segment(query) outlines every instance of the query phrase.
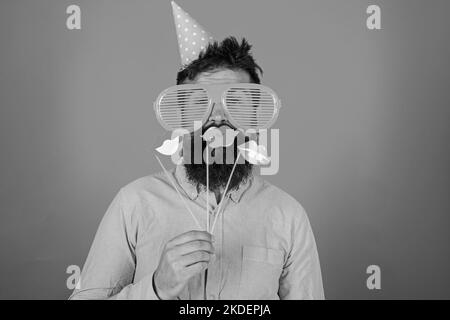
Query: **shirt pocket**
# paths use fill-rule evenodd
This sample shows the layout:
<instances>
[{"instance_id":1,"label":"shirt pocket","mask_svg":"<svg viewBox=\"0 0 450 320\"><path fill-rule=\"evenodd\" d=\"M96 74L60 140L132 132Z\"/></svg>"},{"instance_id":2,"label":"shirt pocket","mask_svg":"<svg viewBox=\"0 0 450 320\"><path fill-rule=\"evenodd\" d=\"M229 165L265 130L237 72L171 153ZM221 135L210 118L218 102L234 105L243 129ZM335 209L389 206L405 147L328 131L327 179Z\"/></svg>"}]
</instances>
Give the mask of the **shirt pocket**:
<instances>
[{"instance_id":1,"label":"shirt pocket","mask_svg":"<svg viewBox=\"0 0 450 320\"><path fill-rule=\"evenodd\" d=\"M284 255L282 251L263 247L249 246L243 246L242 259L242 264L239 288L239 299L278 299L279 279L283 269L284 259Z\"/></svg>"}]
</instances>

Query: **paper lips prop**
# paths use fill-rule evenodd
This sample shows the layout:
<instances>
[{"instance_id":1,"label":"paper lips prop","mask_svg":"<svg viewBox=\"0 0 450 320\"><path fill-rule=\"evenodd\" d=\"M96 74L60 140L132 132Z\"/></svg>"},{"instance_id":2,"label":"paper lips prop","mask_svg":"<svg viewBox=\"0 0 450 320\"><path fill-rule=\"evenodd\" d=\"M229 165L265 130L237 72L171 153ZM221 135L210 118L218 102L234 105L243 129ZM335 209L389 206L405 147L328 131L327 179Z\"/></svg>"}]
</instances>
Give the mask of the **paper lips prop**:
<instances>
[{"instance_id":1,"label":"paper lips prop","mask_svg":"<svg viewBox=\"0 0 450 320\"><path fill-rule=\"evenodd\" d=\"M161 146L155 149L159 152L159 153L170 156L176 153L177 152L180 145L180 136L178 136L171 140L165 140Z\"/></svg>"}]
</instances>

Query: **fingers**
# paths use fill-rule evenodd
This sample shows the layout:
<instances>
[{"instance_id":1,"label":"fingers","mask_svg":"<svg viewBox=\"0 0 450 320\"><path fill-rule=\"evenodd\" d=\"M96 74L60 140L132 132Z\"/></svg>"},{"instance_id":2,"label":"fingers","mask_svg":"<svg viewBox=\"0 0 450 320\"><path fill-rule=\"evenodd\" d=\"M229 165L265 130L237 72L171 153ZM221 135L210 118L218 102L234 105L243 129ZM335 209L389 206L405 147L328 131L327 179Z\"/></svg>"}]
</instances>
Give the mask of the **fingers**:
<instances>
[{"instance_id":1,"label":"fingers","mask_svg":"<svg viewBox=\"0 0 450 320\"><path fill-rule=\"evenodd\" d=\"M170 250L174 250L179 255L184 255L197 251L204 251L213 254L215 249L211 242L207 241L199 240L194 240L174 247Z\"/></svg>"},{"instance_id":2,"label":"fingers","mask_svg":"<svg viewBox=\"0 0 450 320\"><path fill-rule=\"evenodd\" d=\"M179 261L182 266L187 267L191 266L191 265L199 263L209 263L209 262L211 258L211 254L204 251L196 251L185 255L181 257Z\"/></svg>"},{"instance_id":3,"label":"fingers","mask_svg":"<svg viewBox=\"0 0 450 320\"><path fill-rule=\"evenodd\" d=\"M189 231L182 234L170 240L167 244L169 248L189 242L197 240L201 240L211 242L212 240L212 235L209 233L205 231L201 231L193 230L194 231Z\"/></svg>"},{"instance_id":4,"label":"fingers","mask_svg":"<svg viewBox=\"0 0 450 320\"><path fill-rule=\"evenodd\" d=\"M186 273L191 274L197 274L203 271L208 268L208 263L206 262L198 262L200 263L193 264L189 266L184 269Z\"/></svg>"},{"instance_id":5,"label":"fingers","mask_svg":"<svg viewBox=\"0 0 450 320\"><path fill-rule=\"evenodd\" d=\"M161 256L160 260L161 270L165 270L160 283L167 283L172 284L167 288L181 286L184 282L200 272L206 269L214 253L214 248L212 242L212 235L204 231L195 231L189 231L175 237L166 243L163 254Z\"/></svg>"}]
</instances>

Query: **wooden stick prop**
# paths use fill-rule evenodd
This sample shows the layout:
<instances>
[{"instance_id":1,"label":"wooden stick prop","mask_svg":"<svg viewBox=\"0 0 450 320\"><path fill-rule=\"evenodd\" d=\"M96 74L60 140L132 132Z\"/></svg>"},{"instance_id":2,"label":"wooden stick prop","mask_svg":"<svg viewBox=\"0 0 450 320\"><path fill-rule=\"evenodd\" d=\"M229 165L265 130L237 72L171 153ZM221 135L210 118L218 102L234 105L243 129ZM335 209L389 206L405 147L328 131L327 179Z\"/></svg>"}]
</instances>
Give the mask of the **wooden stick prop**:
<instances>
[{"instance_id":1,"label":"wooden stick prop","mask_svg":"<svg viewBox=\"0 0 450 320\"><path fill-rule=\"evenodd\" d=\"M222 198L218 206L217 212L215 217L213 223L211 230L211 234L215 233L214 232L215 225L217 221L217 219L221 212L221 207L224 201L228 188L230 183L237 164L241 154L241 152L239 152L237 157L235 161L231 172L226 185Z\"/></svg>"},{"instance_id":2,"label":"wooden stick prop","mask_svg":"<svg viewBox=\"0 0 450 320\"><path fill-rule=\"evenodd\" d=\"M215 149L222 147L228 147L233 144L235 138L239 133L239 131L235 130L232 132L228 140L229 141L224 141L222 133L219 128L215 127L211 127L207 130L206 130L202 136L202 138L206 143L206 153L207 157L206 166L206 173L207 177L206 182L206 188L207 192L206 196L207 208L207 231L210 232L211 228L210 229L209 206L209 157L210 153L209 152L209 148Z\"/></svg>"},{"instance_id":3,"label":"wooden stick prop","mask_svg":"<svg viewBox=\"0 0 450 320\"><path fill-rule=\"evenodd\" d=\"M209 155L208 144L206 144L206 231L209 232L209 224L210 226L209 219ZM207 300L207 292L206 288L207 288L208 268L206 268L204 274L204 300Z\"/></svg>"},{"instance_id":4,"label":"wooden stick prop","mask_svg":"<svg viewBox=\"0 0 450 320\"><path fill-rule=\"evenodd\" d=\"M211 230L211 234L213 234L216 222L221 212L222 205L226 196L228 189L230 183L237 164L241 155L250 163L256 165L266 165L270 163L270 159L267 155L266 148L262 145L258 145L255 141L251 140L250 141L240 145L238 147L239 152L234 164L226 185L222 198L218 206L217 214L216 214Z\"/></svg>"},{"instance_id":5,"label":"wooden stick prop","mask_svg":"<svg viewBox=\"0 0 450 320\"><path fill-rule=\"evenodd\" d=\"M208 144L206 144L206 188L206 231L209 232L210 221L209 220L209 151Z\"/></svg>"},{"instance_id":6,"label":"wooden stick prop","mask_svg":"<svg viewBox=\"0 0 450 320\"><path fill-rule=\"evenodd\" d=\"M167 155L172 155L177 152L180 145L180 140L179 136L178 136L171 140L165 140L163 144L159 147L155 149L162 154ZM184 204L186 208L195 222L199 230L202 229L199 222L189 207L185 199L181 194L173 180L171 178L168 172L157 155L155 155L157 160L164 172L167 178L170 182L176 191L178 195Z\"/></svg>"}]
</instances>

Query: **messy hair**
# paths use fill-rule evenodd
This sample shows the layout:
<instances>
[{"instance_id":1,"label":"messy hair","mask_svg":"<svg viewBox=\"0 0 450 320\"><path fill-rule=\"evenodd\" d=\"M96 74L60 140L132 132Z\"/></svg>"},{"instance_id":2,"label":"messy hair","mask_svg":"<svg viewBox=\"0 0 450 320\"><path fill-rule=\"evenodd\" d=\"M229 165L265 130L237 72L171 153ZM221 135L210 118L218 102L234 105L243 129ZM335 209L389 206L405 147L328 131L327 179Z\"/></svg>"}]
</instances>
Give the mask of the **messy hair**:
<instances>
[{"instance_id":1,"label":"messy hair","mask_svg":"<svg viewBox=\"0 0 450 320\"><path fill-rule=\"evenodd\" d=\"M263 71L259 65L255 61L250 51L252 47L244 37L240 44L235 37L230 36L224 39L220 44L216 41L209 43L205 50L200 53L198 58L179 71L177 75L177 85L181 84L187 79L191 80L195 79L198 74L222 68L230 69L235 71L240 70L244 71L248 73L252 82L255 83L260 84L260 79L257 71L262 75Z\"/></svg>"}]
</instances>

